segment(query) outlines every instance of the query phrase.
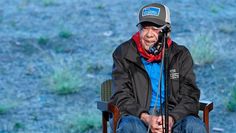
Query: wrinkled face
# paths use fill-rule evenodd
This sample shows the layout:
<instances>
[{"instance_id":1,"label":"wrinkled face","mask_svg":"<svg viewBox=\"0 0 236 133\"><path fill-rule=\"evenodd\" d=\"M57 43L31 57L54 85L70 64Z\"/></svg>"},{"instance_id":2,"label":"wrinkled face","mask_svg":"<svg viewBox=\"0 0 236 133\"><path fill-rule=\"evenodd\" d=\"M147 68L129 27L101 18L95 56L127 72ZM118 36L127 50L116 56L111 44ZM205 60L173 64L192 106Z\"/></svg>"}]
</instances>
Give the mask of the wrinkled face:
<instances>
[{"instance_id":1,"label":"wrinkled face","mask_svg":"<svg viewBox=\"0 0 236 133\"><path fill-rule=\"evenodd\" d=\"M154 26L150 25L143 25L145 26L140 26L139 31L140 29L140 41L143 48L148 51L151 46L158 41L158 36L161 30L161 28L158 28Z\"/></svg>"}]
</instances>

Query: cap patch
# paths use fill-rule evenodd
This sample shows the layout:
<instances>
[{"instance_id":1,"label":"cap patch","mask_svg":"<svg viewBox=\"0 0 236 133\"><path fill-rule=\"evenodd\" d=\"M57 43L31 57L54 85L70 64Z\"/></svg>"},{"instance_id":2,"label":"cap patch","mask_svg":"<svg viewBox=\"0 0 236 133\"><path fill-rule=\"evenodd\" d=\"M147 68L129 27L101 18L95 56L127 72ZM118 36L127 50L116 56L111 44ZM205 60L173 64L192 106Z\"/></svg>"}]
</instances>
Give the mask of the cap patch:
<instances>
[{"instance_id":1,"label":"cap patch","mask_svg":"<svg viewBox=\"0 0 236 133\"><path fill-rule=\"evenodd\" d=\"M142 16L149 16L147 15L155 16L159 16L160 10L160 8L154 7L147 7L143 9Z\"/></svg>"}]
</instances>

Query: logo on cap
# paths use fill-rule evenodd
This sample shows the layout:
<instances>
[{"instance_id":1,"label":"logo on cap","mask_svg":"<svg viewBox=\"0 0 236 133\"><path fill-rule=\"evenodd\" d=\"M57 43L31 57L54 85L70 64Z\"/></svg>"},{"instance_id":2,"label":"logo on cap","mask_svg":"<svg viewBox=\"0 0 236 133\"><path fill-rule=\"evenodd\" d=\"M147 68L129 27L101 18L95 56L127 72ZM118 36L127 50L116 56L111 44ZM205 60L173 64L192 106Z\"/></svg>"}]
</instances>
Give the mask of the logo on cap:
<instances>
[{"instance_id":1,"label":"logo on cap","mask_svg":"<svg viewBox=\"0 0 236 133\"><path fill-rule=\"evenodd\" d=\"M154 7L147 7L143 9L142 16L149 16L147 15L155 16L159 16L160 10L160 8Z\"/></svg>"}]
</instances>

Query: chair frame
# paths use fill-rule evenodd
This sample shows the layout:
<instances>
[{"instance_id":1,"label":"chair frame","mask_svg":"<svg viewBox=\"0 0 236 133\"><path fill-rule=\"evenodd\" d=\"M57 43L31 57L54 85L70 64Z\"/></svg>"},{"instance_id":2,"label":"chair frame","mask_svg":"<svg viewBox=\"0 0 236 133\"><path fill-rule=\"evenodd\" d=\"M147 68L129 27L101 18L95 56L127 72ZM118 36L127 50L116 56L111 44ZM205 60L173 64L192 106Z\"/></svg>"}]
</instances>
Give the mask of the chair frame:
<instances>
[{"instance_id":1,"label":"chair frame","mask_svg":"<svg viewBox=\"0 0 236 133\"><path fill-rule=\"evenodd\" d=\"M107 123L109 120L111 114L113 117L113 125L114 129L116 129L117 127L117 123L121 116L121 114L117 106L113 105L112 103L108 102L111 95L111 80L107 80L103 82L101 86L101 101L97 101L97 107L101 112L102 110L102 127L103 133L107 133ZM202 117L204 123L205 123L207 130L208 133L209 133L209 114L212 109L213 111L213 102L209 101L206 101L200 100L200 110L203 112ZM116 130L113 132L116 133Z\"/></svg>"}]
</instances>

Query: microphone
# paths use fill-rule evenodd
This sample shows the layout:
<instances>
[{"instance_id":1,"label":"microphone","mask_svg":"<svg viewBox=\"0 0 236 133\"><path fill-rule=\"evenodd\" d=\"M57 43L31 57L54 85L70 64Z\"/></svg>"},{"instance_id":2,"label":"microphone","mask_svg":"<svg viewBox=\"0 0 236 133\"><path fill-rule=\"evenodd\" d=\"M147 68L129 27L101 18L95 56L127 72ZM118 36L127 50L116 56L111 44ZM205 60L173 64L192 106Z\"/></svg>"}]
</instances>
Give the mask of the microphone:
<instances>
[{"instance_id":1,"label":"microphone","mask_svg":"<svg viewBox=\"0 0 236 133\"><path fill-rule=\"evenodd\" d=\"M154 44L152 44L154 45L150 47L148 52L151 54L156 55L158 55L160 53L157 47L160 45L156 45L158 44L156 43Z\"/></svg>"},{"instance_id":2,"label":"microphone","mask_svg":"<svg viewBox=\"0 0 236 133\"><path fill-rule=\"evenodd\" d=\"M165 24L161 29L161 31L159 33L158 37L158 41L155 43L150 47L149 48L148 52L151 54L156 55L158 55L161 51L163 46L162 42L163 44L164 34L166 34L171 31L171 28L169 24Z\"/></svg>"},{"instance_id":3,"label":"microphone","mask_svg":"<svg viewBox=\"0 0 236 133\"><path fill-rule=\"evenodd\" d=\"M166 24L162 27L161 31L162 33L166 33L166 34L171 31L171 29L170 25Z\"/></svg>"},{"instance_id":4,"label":"microphone","mask_svg":"<svg viewBox=\"0 0 236 133\"><path fill-rule=\"evenodd\" d=\"M157 55L161 52L163 46L162 41L163 43L163 32L160 32L158 36L158 41L152 45L150 46L148 51L150 54Z\"/></svg>"}]
</instances>

